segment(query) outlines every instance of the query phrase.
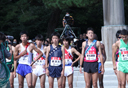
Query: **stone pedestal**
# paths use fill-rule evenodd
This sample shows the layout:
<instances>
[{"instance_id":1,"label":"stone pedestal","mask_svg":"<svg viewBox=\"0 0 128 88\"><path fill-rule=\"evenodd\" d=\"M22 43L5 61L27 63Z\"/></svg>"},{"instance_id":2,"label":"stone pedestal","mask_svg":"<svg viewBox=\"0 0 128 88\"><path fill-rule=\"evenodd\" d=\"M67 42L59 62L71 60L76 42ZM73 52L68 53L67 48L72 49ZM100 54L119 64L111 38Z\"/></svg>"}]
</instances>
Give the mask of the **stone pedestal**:
<instances>
[{"instance_id":1,"label":"stone pedestal","mask_svg":"<svg viewBox=\"0 0 128 88\"><path fill-rule=\"evenodd\" d=\"M112 60L112 44L116 42L117 41L116 37L116 33L118 30L127 29L127 26L125 25L121 25L115 26L117 25L113 26L115 25L112 26L112 25L108 26L103 26L101 30L102 40L103 44L105 45L106 55L107 56L107 60Z\"/></svg>"}]
</instances>

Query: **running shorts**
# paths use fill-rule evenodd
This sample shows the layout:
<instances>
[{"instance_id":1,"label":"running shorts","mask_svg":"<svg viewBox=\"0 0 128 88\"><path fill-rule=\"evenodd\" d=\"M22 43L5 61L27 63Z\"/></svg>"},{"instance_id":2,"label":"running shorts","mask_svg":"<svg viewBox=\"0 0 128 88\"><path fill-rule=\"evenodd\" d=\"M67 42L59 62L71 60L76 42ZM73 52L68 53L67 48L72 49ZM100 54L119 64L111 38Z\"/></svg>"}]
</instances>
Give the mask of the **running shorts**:
<instances>
[{"instance_id":1,"label":"running shorts","mask_svg":"<svg viewBox=\"0 0 128 88\"><path fill-rule=\"evenodd\" d=\"M64 76L66 77L72 74L73 74L73 67L69 66L65 66Z\"/></svg>"},{"instance_id":2,"label":"running shorts","mask_svg":"<svg viewBox=\"0 0 128 88\"><path fill-rule=\"evenodd\" d=\"M101 71L101 62L99 62L98 65L98 72L100 75Z\"/></svg>"},{"instance_id":3,"label":"running shorts","mask_svg":"<svg viewBox=\"0 0 128 88\"><path fill-rule=\"evenodd\" d=\"M32 73L39 77L40 76L46 73L46 71L44 67L40 65L36 65L34 69L33 67L33 72Z\"/></svg>"},{"instance_id":4,"label":"running shorts","mask_svg":"<svg viewBox=\"0 0 128 88\"><path fill-rule=\"evenodd\" d=\"M118 70L124 73L128 73L128 62L118 62Z\"/></svg>"},{"instance_id":5,"label":"running shorts","mask_svg":"<svg viewBox=\"0 0 128 88\"><path fill-rule=\"evenodd\" d=\"M57 78L61 76L62 68L62 66L57 66L59 67L55 66L49 66L48 68L49 72L49 76L54 77L52 78Z\"/></svg>"},{"instance_id":6,"label":"running shorts","mask_svg":"<svg viewBox=\"0 0 128 88\"><path fill-rule=\"evenodd\" d=\"M98 62L84 62L84 72L90 73L94 73L98 71Z\"/></svg>"},{"instance_id":7,"label":"running shorts","mask_svg":"<svg viewBox=\"0 0 128 88\"><path fill-rule=\"evenodd\" d=\"M16 72L22 76L25 77L27 74L32 73L32 69L31 66L23 64L19 64L17 68Z\"/></svg>"}]
</instances>

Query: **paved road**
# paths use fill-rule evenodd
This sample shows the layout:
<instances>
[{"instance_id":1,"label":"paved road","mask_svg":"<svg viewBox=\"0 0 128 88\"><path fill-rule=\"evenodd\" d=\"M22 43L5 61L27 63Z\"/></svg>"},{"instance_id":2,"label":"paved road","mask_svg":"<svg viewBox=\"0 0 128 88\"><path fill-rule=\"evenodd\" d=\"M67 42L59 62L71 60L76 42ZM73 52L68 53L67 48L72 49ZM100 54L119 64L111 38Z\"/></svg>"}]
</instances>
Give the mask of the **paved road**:
<instances>
[{"instance_id":1,"label":"paved road","mask_svg":"<svg viewBox=\"0 0 128 88\"><path fill-rule=\"evenodd\" d=\"M117 79L112 68L112 63L110 62L106 62L105 67L104 82L104 88L117 88L117 87L118 84ZM79 73L79 68L74 68L75 72L74 70L74 77L73 88L85 88L85 83L83 74ZM15 78L14 82L15 81L14 83L16 84L14 84L15 88L18 88L18 78ZM47 75L46 78L45 87L48 88L49 87ZM36 88L40 88L40 83L39 78L37 81ZM57 85L57 81L55 78L54 87L54 88L58 88ZM26 79L24 81L24 88L29 88L27 86ZM66 88L68 88L68 83L66 80ZM127 87L125 88L128 88L128 84Z\"/></svg>"}]
</instances>

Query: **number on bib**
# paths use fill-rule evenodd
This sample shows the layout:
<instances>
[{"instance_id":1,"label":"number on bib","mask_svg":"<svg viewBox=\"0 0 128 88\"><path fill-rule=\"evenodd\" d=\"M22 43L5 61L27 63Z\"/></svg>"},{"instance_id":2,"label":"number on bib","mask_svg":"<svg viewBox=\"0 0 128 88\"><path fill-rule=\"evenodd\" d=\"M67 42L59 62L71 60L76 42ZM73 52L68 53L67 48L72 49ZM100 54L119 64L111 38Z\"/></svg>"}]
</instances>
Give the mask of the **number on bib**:
<instances>
[{"instance_id":1,"label":"number on bib","mask_svg":"<svg viewBox=\"0 0 128 88\"><path fill-rule=\"evenodd\" d=\"M121 52L122 60L128 60L128 51L123 51Z\"/></svg>"},{"instance_id":2,"label":"number on bib","mask_svg":"<svg viewBox=\"0 0 128 88\"><path fill-rule=\"evenodd\" d=\"M65 59L65 64L72 64L72 60L70 59Z\"/></svg>"},{"instance_id":3,"label":"number on bib","mask_svg":"<svg viewBox=\"0 0 128 88\"><path fill-rule=\"evenodd\" d=\"M86 60L96 60L96 54L86 54Z\"/></svg>"},{"instance_id":4,"label":"number on bib","mask_svg":"<svg viewBox=\"0 0 128 88\"><path fill-rule=\"evenodd\" d=\"M61 65L61 58L59 57L51 57L51 66L57 66Z\"/></svg>"}]
</instances>

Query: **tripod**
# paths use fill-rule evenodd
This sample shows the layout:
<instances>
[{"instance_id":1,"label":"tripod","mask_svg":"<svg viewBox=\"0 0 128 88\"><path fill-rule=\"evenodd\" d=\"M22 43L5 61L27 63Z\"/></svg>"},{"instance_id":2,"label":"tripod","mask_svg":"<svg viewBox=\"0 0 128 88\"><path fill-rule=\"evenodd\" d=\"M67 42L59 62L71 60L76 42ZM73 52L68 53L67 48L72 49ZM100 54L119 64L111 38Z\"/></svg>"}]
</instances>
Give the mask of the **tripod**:
<instances>
[{"instance_id":1,"label":"tripod","mask_svg":"<svg viewBox=\"0 0 128 88\"><path fill-rule=\"evenodd\" d=\"M72 36L72 35L76 38L77 38L75 34L71 28L70 25L66 24L64 29L60 37L61 39L64 34L68 36Z\"/></svg>"}]
</instances>

